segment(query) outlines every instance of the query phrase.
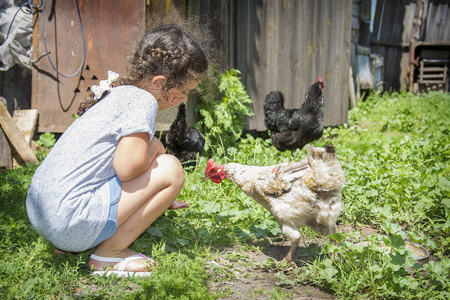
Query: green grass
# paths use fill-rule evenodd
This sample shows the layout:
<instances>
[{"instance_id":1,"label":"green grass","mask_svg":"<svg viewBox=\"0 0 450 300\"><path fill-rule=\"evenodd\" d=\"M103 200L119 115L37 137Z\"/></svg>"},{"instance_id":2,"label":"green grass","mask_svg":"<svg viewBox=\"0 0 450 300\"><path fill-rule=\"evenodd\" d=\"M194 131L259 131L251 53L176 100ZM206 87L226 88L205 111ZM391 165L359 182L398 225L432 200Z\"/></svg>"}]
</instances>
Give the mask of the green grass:
<instances>
[{"instance_id":1,"label":"green grass","mask_svg":"<svg viewBox=\"0 0 450 300\"><path fill-rule=\"evenodd\" d=\"M363 298L414 299L446 299L450 296L449 269L450 220L449 216L450 202L449 162L450 154L450 98L449 94L432 93L418 97L411 94L373 95L350 113L348 125L327 129L324 138L332 141L337 147L348 183L342 195L346 206L340 221L352 224L369 224L378 228L379 234L364 236L358 231L353 234L337 234L334 238L338 245L327 244L322 250L322 257L313 262L298 278L300 282L314 284L345 299ZM417 264L405 247L405 238L426 246L437 259L423 265ZM366 242L371 241L371 246L356 248L350 246L355 239ZM379 246L383 243L391 247L392 252L388 253Z\"/></svg>"},{"instance_id":2,"label":"green grass","mask_svg":"<svg viewBox=\"0 0 450 300\"><path fill-rule=\"evenodd\" d=\"M370 96L349 112L349 121L346 125L326 129L322 138L311 144L320 147L331 141L336 147L339 159L346 174L347 184L343 192L344 210L338 222L359 228L370 225L379 229L376 235L363 236L360 232L334 235L337 245L325 244L320 256L305 267L294 271L294 276L286 277L280 276L280 284L297 285L310 284L344 299L364 298L415 299L448 298L450 290L448 279L450 239L450 169L449 162L450 94L434 93L418 96L402 93ZM215 258L211 249L235 245L246 247L248 241L280 234L280 229L269 213L227 180L220 185L203 181L207 157L201 157L197 168L186 171L186 183L179 197L191 205L189 209L165 212L131 247L156 258L160 263L152 277L143 279L100 278L91 276L86 265L90 250L75 256L56 257L50 244L36 234L29 223L25 208L26 192L36 165L28 165L12 170L0 170L0 238L0 299L42 299L69 298L75 294L84 299L216 299L220 295L209 292L208 281L213 279L228 280L234 278L231 271L221 268L207 271L206 264ZM249 136L226 150L228 157L213 157L217 163L235 161L251 165L266 165L302 159L306 154L306 149L282 152L277 151L269 140ZM405 274L405 266L414 266L401 241L406 237L425 245L436 258L435 262L415 267L413 275ZM354 249L349 245L354 238L374 242L370 247ZM392 245L393 253L383 253L379 246L381 241ZM255 295L262 292L255 289ZM274 293L281 293L277 288Z\"/></svg>"}]
</instances>

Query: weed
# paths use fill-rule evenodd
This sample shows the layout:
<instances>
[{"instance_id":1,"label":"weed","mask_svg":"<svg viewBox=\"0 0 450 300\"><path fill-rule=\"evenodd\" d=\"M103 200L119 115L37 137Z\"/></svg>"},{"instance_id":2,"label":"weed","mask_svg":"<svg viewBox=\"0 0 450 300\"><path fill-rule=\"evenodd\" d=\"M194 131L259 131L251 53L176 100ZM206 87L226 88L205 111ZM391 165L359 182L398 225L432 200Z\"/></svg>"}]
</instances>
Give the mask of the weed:
<instances>
[{"instance_id":1,"label":"weed","mask_svg":"<svg viewBox=\"0 0 450 300\"><path fill-rule=\"evenodd\" d=\"M404 239L407 234L393 224L388 224L389 228L397 228L388 235L375 235L363 236L358 232L350 234L336 234L329 237L338 242L338 246L328 242L322 249L322 257L309 264L305 272L299 274L298 278L300 282L317 284L343 298L356 298L362 294L364 298L377 299L383 298L404 299L446 299L449 295L450 286L447 280L450 260L445 258L440 262L431 261L423 265L419 264L413 256L411 251L406 247ZM355 244L354 240L361 241Z\"/></svg>"},{"instance_id":2,"label":"weed","mask_svg":"<svg viewBox=\"0 0 450 300\"><path fill-rule=\"evenodd\" d=\"M206 142L204 151L215 153L220 156L225 155L228 148L239 140L241 136L245 122L245 117L253 115L253 111L249 106L252 102L240 80L239 76L240 72L234 68L222 74L216 73L211 80L217 83L212 86L208 81L201 84L204 92L196 109L202 117L202 120L195 124L195 127L200 128L205 135ZM205 88L209 85L213 87L209 89Z\"/></svg>"},{"instance_id":3,"label":"weed","mask_svg":"<svg viewBox=\"0 0 450 300\"><path fill-rule=\"evenodd\" d=\"M142 288L141 290L137 291L130 295L125 299L217 299L219 296L209 293L206 283L208 276L204 267L205 262L198 258L191 260L185 255L178 253L173 253L168 255L162 255L157 257L159 265L151 276L139 282ZM166 270L172 270L169 272Z\"/></svg>"},{"instance_id":4,"label":"weed","mask_svg":"<svg viewBox=\"0 0 450 300\"><path fill-rule=\"evenodd\" d=\"M54 134L49 132L45 132L47 133L41 134L39 139L36 143L40 146L42 146L48 148L52 148L56 142L56 139Z\"/></svg>"}]
</instances>

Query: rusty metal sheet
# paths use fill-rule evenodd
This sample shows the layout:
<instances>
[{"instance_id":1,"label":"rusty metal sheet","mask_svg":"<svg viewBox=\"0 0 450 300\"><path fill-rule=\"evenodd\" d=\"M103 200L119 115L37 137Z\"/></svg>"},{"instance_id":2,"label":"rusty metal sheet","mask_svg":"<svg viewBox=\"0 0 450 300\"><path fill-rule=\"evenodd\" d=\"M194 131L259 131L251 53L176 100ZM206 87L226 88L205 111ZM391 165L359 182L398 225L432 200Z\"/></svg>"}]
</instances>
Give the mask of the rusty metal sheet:
<instances>
[{"instance_id":1,"label":"rusty metal sheet","mask_svg":"<svg viewBox=\"0 0 450 300\"><path fill-rule=\"evenodd\" d=\"M81 72L70 78L63 77L54 70L46 55L34 64L32 75L32 108L38 109L39 113L38 132L63 132L74 121L72 114L76 113L80 102L85 98L90 87L102 80L107 78L107 71L112 70L122 74L125 70L126 56L132 51L136 38L143 34L145 29L145 18L146 2L141 0L104 0L96 1L78 0L85 43L85 61L81 68ZM42 32L42 21L45 21L45 34L47 47L54 65L58 68L61 73L68 75L75 73L83 60L83 46L75 2L71 0L60 0L56 1L46 1L45 16L39 13L34 27L33 40L33 59L37 60L42 54L46 54Z\"/></svg>"}]
</instances>

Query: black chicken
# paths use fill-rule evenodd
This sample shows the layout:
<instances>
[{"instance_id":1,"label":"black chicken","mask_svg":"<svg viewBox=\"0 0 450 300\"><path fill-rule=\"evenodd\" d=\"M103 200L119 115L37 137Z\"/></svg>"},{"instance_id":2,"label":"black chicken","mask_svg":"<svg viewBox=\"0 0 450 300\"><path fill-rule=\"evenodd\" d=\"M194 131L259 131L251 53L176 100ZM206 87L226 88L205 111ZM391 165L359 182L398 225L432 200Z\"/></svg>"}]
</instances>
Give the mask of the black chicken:
<instances>
[{"instance_id":1,"label":"black chicken","mask_svg":"<svg viewBox=\"0 0 450 300\"><path fill-rule=\"evenodd\" d=\"M266 96L264 107L265 119L265 124L270 133L273 144L280 151L300 149L309 143L321 137L323 133L323 123L324 101L322 91L324 84L320 76L317 82L313 84L305 95L305 100L299 109L284 109L284 94L280 91L273 91Z\"/></svg>"},{"instance_id":2,"label":"black chicken","mask_svg":"<svg viewBox=\"0 0 450 300\"><path fill-rule=\"evenodd\" d=\"M166 135L166 141L167 153L176 156L185 167L196 165L197 155L203 151L205 140L204 136L197 129L187 125L186 118L186 106L182 102L179 106L177 115L168 132Z\"/></svg>"}]
</instances>

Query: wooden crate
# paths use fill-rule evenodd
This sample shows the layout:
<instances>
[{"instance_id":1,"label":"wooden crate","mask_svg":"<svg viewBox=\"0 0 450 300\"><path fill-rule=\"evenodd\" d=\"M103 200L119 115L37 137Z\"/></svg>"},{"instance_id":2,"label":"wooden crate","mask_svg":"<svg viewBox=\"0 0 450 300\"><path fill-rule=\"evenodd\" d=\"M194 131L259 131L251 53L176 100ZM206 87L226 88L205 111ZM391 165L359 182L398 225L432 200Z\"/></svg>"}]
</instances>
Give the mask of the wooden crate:
<instances>
[{"instance_id":1,"label":"wooden crate","mask_svg":"<svg viewBox=\"0 0 450 300\"><path fill-rule=\"evenodd\" d=\"M438 60L422 59L419 64L419 76L418 83L423 84L444 84L447 88L447 80L448 60Z\"/></svg>"}]
</instances>

